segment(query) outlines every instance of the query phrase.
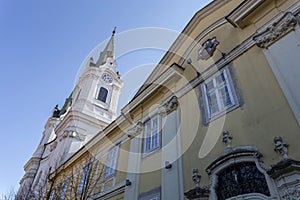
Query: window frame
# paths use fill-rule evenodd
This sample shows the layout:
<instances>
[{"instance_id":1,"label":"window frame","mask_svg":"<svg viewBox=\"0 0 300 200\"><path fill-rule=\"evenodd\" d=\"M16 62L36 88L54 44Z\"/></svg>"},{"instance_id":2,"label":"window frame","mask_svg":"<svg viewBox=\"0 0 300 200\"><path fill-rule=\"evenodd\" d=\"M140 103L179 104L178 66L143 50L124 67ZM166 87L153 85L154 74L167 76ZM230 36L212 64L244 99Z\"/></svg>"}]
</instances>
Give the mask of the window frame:
<instances>
[{"instance_id":1,"label":"window frame","mask_svg":"<svg viewBox=\"0 0 300 200\"><path fill-rule=\"evenodd\" d=\"M90 163L88 164L87 165L83 167L83 169L80 180L78 186L76 193L76 196L81 196L83 195L85 191L87 186L86 183L87 185L87 180L90 174L91 170L91 166L92 164Z\"/></svg>"},{"instance_id":2,"label":"window frame","mask_svg":"<svg viewBox=\"0 0 300 200\"><path fill-rule=\"evenodd\" d=\"M250 199L263 199L275 197L277 195L276 186L274 182L268 174L267 175L266 167L262 164L261 159L262 155L255 146L241 146L232 149L231 151L224 152L220 155L206 167L206 171L210 178L209 188L210 192L210 198L214 199L218 199L217 194L216 188L218 187L219 181L218 183L219 174L225 169L231 166L242 163L255 163L257 170L263 174L267 183L268 188L270 193L270 197L260 193L250 193L241 195L241 197L246 197ZM230 199L236 199L237 196L229 198Z\"/></svg>"},{"instance_id":3,"label":"window frame","mask_svg":"<svg viewBox=\"0 0 300 200\"><path fill-rule=\"evenodd\" d=\"M67 179L65 183L64 184L62 191L59 198L60 200L64 200L66 196L68 190L70 179Z\"/></svg>"},{"instance_id":4,"label":"window frame","mask_svg":"<svg viewBox=\"0 0 300 200\"><path fill-rule=\"evenodd\" d=\"M145 120L143 124L143 138L142 145L143 153L143 157L146 157L151 154L155 152L161 148L161 127L162 119L160 114L158 113L155 114ZM156 118L157 120L157 128L156 132L157 138L157 144L154 146L152 146L153 138L153 122ZM150 138L151 138L150 143L150 147L149 149L145 149L147 148L147 140L149 137L148 138L146 134L147 123L150 123L151 127L150 128Z\"/></svg>"},{"instance_id":5,"label":"window frame","mask_svg":"<svg viewBox=\"0 0 300 200\"><path fill-rule=\"evenodd\" d=\"M106 160L106 164L104 172L104 182L109 180L114 177L115 177L117 171L116 169L118 164L118 160L120 147L120 143L116 145L108 151L107 159ZM111 169L110 173L107 173L108 168L110 171ZM112 155L115 157L110 157Z\"/></svg>"},{"instance_id":6,"label":"window frame","mask_svg":"<svg viewBox=\"0 0 300 200\"><path fill-rule=\"evenodd\" d=\"M101 102L107 104L107 102L109 94L109 90L108 89L104 87L100 87L97 94L96 99ZM101 89L103 89L103 91L106 91L105 101L104 101L99 98L101 93Z\"/></svg>"},{"instance_id":7,"label":"window frame","mask_svg":"<svg viewBox=\"0 0 300 200\"><path fill-rule=\"evenodd\" d=\"M253 190L251 192L241 191L237 192L231 196L229 196L226 198L224 199L229 199L236 198L239 196L248 196L256 194L263 195L267 197L271 197L271 195L267 181L265 174L260 171L256 165L256 163L252 161L244 161L242 162L237 162L225 167L219 171L216 175L217 179L217 183L218 183L215 187L216 195L218 196L218 199L222 199L223 198L219 198L222 194L220 194L222 189L221 187L220 189L220 181L221 177L225 174L230 174L230 175L235 177L236 181L241 181L240 179L241 175L239 170L237 170L240 165L242 165L250 167L254 167L259 175L261 176L260 179L264 179L263 180L265 183L265 187L267 187L264 194L262 191L257 191L256 192L254 188L248 187ZM242 182L231 185L234 189L237 187L242 187L245 182L242 180ZM247 180L247 182L250 182L252 180ZM225 173L229 171L232 173L227 173ZM243 194L238 194L240 192ZM234 175L233 173L234 171L235 173ZM232 171L229 170L232 169Z\"/></svg>"},{"instance_id":8,"label":"window frame","mask_svg":"<svg viewBox=\"0 0 300 200\"><path fill-rule=\"evenodd\" d=\"M204 125L205 125L221 117L227 113L241 106L242 100L241 102L241 98L239 94L239 90L236 83L235 77L233 73L232 68L231 66L227 66L222 69L218 71L208 78L203 82L200 85L200 105L202 113L203 121ZM211 109L210 105L209 94L215 92L218 109L218 111L213 113L211 113ZM227 90L231 104L229 105L224 105L225 100L221 100L222 96L220 93L221 89L225 88L226 86ZM212 80L213 82L213 90L208 91L207 86ZM224 82L220 83L217 83L217 78L221 76L222 76L222 73L224 78Z\"/></svg>"}]
</instances>

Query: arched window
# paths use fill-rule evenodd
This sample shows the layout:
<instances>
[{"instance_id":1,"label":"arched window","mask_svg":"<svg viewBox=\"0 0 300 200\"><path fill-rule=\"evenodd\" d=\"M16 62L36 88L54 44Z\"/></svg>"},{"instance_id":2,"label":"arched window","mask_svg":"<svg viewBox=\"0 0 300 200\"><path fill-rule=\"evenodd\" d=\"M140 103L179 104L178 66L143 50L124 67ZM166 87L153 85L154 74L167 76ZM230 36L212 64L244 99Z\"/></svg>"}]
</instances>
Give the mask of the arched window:
<instances>
[{"instance_id":1,"label":"arched window","mask_svg":"<svg viewBox=\"0 0 300 200\"><path fill-rule=\"evenodd\" d=\"M107 99L108 91L106 88L101 87L99 91L97 99L105 103Z\"/></svg>"},{"instance_id":2,"label":"arched window","mask_svg":"<svg viewBox=\"0 0 300 200\"><path fill-rule=\"evenodd\" d=\"M223 200L240 195L248 194L253 193L258 193L263 194L270 197L270 194L266 180L264 174L259 171L256 166L255 162L242 162L230 166L222 170L218 175L218 184L216 188L216 193L218 197L218 200Z\"/></svg>"},{"instance_id":3,"label":"arched window","mask_svg":"<svg viewBox=\"0 0 300 200\"><path fill-rule=\"evenodd\" d=\"M228 149L215 159L206 169L206 171L210 177L210 199L224 200L227 199L238 199L242 198L249 199L267 199L270 197L276 197L275 185L268 176L264 166L263 167L260 159L262 155L256 147L250 146L241 146L234 148Z\"/></svg>"}]
</instances>

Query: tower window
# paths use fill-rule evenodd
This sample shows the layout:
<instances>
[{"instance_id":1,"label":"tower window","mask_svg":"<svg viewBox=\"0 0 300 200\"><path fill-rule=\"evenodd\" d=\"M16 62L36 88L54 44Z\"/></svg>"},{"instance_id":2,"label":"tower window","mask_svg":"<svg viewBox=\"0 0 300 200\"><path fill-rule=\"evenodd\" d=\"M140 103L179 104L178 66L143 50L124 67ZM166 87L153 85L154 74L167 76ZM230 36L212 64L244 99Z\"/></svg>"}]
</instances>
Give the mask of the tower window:
<instances>
[{"instance_id":1,"label":"tower window","mask_svg":"<svg viewBox=\"0 0 300 200\"><path fill-rule=\"evenodd\" d=\"M101 87L98 95L97 99L105 103L107 99L108 91L106 88Z\"/></svg>"}]
</instances>

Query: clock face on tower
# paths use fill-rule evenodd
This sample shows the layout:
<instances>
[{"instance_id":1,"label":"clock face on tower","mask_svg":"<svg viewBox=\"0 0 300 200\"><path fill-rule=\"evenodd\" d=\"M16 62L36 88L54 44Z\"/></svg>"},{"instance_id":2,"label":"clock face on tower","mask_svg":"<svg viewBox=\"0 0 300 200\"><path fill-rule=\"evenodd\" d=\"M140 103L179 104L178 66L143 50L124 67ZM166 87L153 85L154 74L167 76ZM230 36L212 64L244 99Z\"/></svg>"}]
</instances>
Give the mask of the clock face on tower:
<instances>
[{"instance_id":1,"label":"clock face on tower","mask_svg":"<svg viewBox=\"0 0 300 200\"><path fill-rule=\"evenodd\" d=\"M103 73L101 77L104 82L108 83L112 83L113 82L113 78L107 73Z\"/></svg>"}]
</instances>

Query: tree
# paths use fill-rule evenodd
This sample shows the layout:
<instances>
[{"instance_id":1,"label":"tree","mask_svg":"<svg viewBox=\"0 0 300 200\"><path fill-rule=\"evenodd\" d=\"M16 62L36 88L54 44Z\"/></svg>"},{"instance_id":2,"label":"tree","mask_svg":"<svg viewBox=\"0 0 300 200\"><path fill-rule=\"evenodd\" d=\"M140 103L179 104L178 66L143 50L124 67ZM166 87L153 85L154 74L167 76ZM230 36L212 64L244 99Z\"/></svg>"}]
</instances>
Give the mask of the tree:
<instances>
[{"instance_id":1,"label":"tree","mask_svg":"<svg viewBox=\"0 0 300 200\"><path fill-rule=\"evenodd\" d=\"M2 195L1 200L14 200L16 198L16 194L14 189L12 188L6 193L8 194Z\"/></svg>"},{"instance_id":2,"label":"tree","mask_svg":"<svg viewBox=\"0 0 300 200\"><path fill-rule=\"evenodd\" d=\"M46 199L53 200L62 200L60 199L69 200L85 200L91 195L97 192L97 186L99 186L103 178L104 165L98 160L94 158L83 161L83 166L79 169L74 167L71 171L67 170L64 172L57 172L57 171L50 175L49 183L49 187Z\"/></svg>"}]
</instances>

